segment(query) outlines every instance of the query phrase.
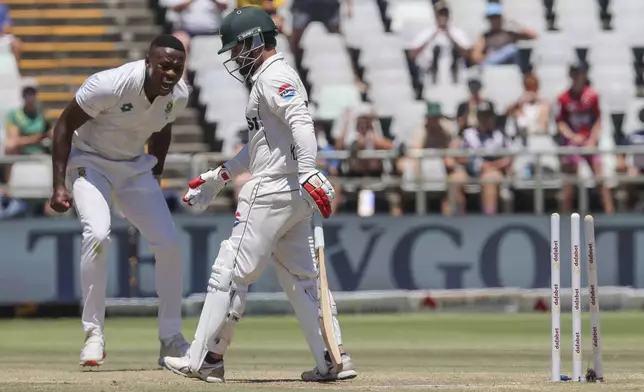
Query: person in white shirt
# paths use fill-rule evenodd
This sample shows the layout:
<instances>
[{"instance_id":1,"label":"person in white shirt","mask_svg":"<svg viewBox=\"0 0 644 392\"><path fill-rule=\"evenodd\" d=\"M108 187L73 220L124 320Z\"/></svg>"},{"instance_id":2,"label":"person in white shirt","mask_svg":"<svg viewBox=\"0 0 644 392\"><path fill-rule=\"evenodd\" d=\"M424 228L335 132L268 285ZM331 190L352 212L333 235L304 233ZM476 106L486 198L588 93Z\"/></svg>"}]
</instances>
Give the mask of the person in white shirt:
<instances>
[{"instance_id":1,"label":"person in white shirt","mask_svg":"<svg viewBox=\"0 0 644 392\"><path fill-rule=\"evenodd\" d=\"M343 354L341 371L334 370L320 333L318 313L317 272L311 243L312 237L311 219L315 209L325 218L329 218L334 192L333 187L322 173L316 169L317 143L312 119L308 109L307 93L298 75L276 51L276 26L269 14L256 7L243 7L234 11L224 19L221 30L222 46L219 54L231 51L230 59L224 63L230 73L243 83L249 81L252 86L246 112L249 133L248 142L234 158L192 180L183 201L197 209L204 209L228 182L247 171L253 176L241 189L231 236L222 242L218 255L213 264L205 302L189 354L185 357L165 358L165 367L177 374L210 382L224 382L223 357L233 337L235 326L244 313L248 288L257 279L272 260L280 283L291 303L315 360L316 368L301 375L303 381L330 381L353 378L357 375L349 356ZM343 353L339 324L334 316L335 337Z\"/></svg>"},{"instance_id":2,"label":"person in white shirt","mask_svg":"<svg viewBox=\"0 0 644 392\"><path fill-rule=\"evenodd\" d=\"M85 345L80 356L81 366L100 366L105 358L104 322L107 275L107 254L110 243L111 210L114 203L130 223L135 226L148 241L156 259L156 288L159 296L158 331L161 344L159 365L165 355L183 355L189 347L181 333L182 277L180 239L159 184L171 138L172 124L178 114L186 108L189 93L187 86L181 79L185 62L185 47L172 35L160 35L152 41L146 59L129 63L94 74L86 80L64 110L54 127L53 148L53 195L49 204L56 212L65 212L74 205L82 226L80 277L83 300L82 325L86 335ZM145 154L146 141L148 150Z\"/></svg>"},{"instance_id":3,"label":"person in white shirt","mask_svg":"<svg viewBox=\"0 0 644 392\"><path fill-rule=\"evenodd\" d=\"M419 33L412 43L410 54L422 76L431 71L435 75L438 70L436 54L454 59L451 69L454 76L457 70L464 67L464 61L469 55L468 51L471 46L471 42L467 35L463 30L453 26L449 23L450 13L448 6L444 1L439 1L434 6L435 17L436 25L427 28Z\"/></svg>"}]
</instances>

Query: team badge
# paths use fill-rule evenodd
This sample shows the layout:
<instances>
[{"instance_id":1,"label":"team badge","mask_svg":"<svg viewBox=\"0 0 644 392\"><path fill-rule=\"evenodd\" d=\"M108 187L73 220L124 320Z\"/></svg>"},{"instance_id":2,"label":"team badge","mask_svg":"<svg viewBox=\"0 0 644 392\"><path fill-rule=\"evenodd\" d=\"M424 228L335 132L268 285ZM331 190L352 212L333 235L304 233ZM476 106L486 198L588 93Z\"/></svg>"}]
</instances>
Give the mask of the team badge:
<instances>
[{"instance_id":1,"label":"team badge","mask_svg":"<svg viewBox=\"0 0 644 392\"><path fill-rule=\"evenodd\" d=\"M173 108L173 103L171 100L166 106L165 110L165 114L168 115L172 112Z\"/></svg>"},{"instance_id":2,"label":"team badge","mask_svg":"<svg viewBox=\"0 0 644 392\"><path fill-rule=\"evenodd\" d=\"M86 169L84 167L80 167L77 169L79 177L85 177L86 175Z\"/></svg>"},{"instance_id":3,"label":"team badge","mask_svg":"<svg viewBox=\"0 0 644 392\"><path fill-rule=\"evenodd\" d=\"M296 95L296 91L294 87L289 84L284 84L279 88L278 93L283 99L287 101L291 99Z\"/></svg>"},{"instance_id":4,"label":"team badge","mask_svg":"<svg viewBox=\"0 0 644 392\"><path fill-rule=\"evenodd\" d=\"M233 227L236 227L240 222L241 214L238 212L235 213L235 218L234 222Z\"/></svg>"}]
</instances>

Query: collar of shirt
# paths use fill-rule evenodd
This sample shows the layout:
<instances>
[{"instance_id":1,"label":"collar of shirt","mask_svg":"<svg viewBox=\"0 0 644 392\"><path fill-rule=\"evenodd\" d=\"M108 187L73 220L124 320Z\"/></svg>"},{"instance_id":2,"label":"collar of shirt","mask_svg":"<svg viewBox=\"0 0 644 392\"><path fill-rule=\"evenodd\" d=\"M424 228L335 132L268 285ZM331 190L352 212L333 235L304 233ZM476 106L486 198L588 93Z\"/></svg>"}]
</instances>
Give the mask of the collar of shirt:
<instances>
[{"instance_id":1,"label":"collar of shirt","mask_svg":"<svg viewBox=\"0 0 644 392\"><path fill-rule=\"evenodd\" d=\"M269 66L275 62L279 60L283 60L284 57L282 53L278 53L265 60L264 62L259 68L253 75L250 80L254 83L262 72Z\"/></svg>"}]
</instances>

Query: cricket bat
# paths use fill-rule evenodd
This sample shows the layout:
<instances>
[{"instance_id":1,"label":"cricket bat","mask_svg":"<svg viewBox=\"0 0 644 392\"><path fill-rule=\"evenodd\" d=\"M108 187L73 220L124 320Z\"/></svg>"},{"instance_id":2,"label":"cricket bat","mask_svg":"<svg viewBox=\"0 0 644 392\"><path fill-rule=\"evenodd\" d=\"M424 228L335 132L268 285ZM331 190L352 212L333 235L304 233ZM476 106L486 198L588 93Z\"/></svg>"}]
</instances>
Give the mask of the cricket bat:
<instances>
[{"instance_id":1,"label":"cricket bat","mask_svg":"<svg viewBox=\"0 0 644 392\"><path fill-rule=\"evenodd\" d=\"M320 310L319 314L321 331L323 339L327 347L331 360L337 372L340 370L342 362L339 347L334 335L333 319L331 302L329 292L324 251L324 235L321 216L316 212L313 217L314 227L314 245L317 257L318 287L318 306Z\"/></svg>"}]
</instances>

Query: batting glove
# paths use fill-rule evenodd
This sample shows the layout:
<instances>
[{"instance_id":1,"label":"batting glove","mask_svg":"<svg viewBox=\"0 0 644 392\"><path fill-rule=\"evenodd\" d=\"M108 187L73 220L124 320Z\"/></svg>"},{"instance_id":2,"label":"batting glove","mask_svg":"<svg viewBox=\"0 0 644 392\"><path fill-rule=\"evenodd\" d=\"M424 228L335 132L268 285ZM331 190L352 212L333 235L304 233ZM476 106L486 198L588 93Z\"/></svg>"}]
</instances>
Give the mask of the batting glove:
<instances>
[{"instance_id":1,"label":"batting glove","mask_svg":"<svg viewBox=\"0 0 644 392\"><path fill-rule=\"evenodd\" d=\"M214 198L225 186L229 181L230 183L232 177L228 169L223 166L218 167L218 168L210 170L191 180L188 184L189 188L183 197L183 202L192 207L200 211L205 210Z\"/></svg>"},{"instance_id":2,"label":"batting glove","mask_svg":"<svg viewBox=\"0 0 644 392\"><path fill-rule=\"evenodd\" d=\"M331 203L335 196L335 192L332 185L324 175L319 170L314 170L300 177L300 184L305 191L304 194L305 197L313 207L317 209L324 218L328 218L332 213Z\"/></svg>"}]
</instances>

